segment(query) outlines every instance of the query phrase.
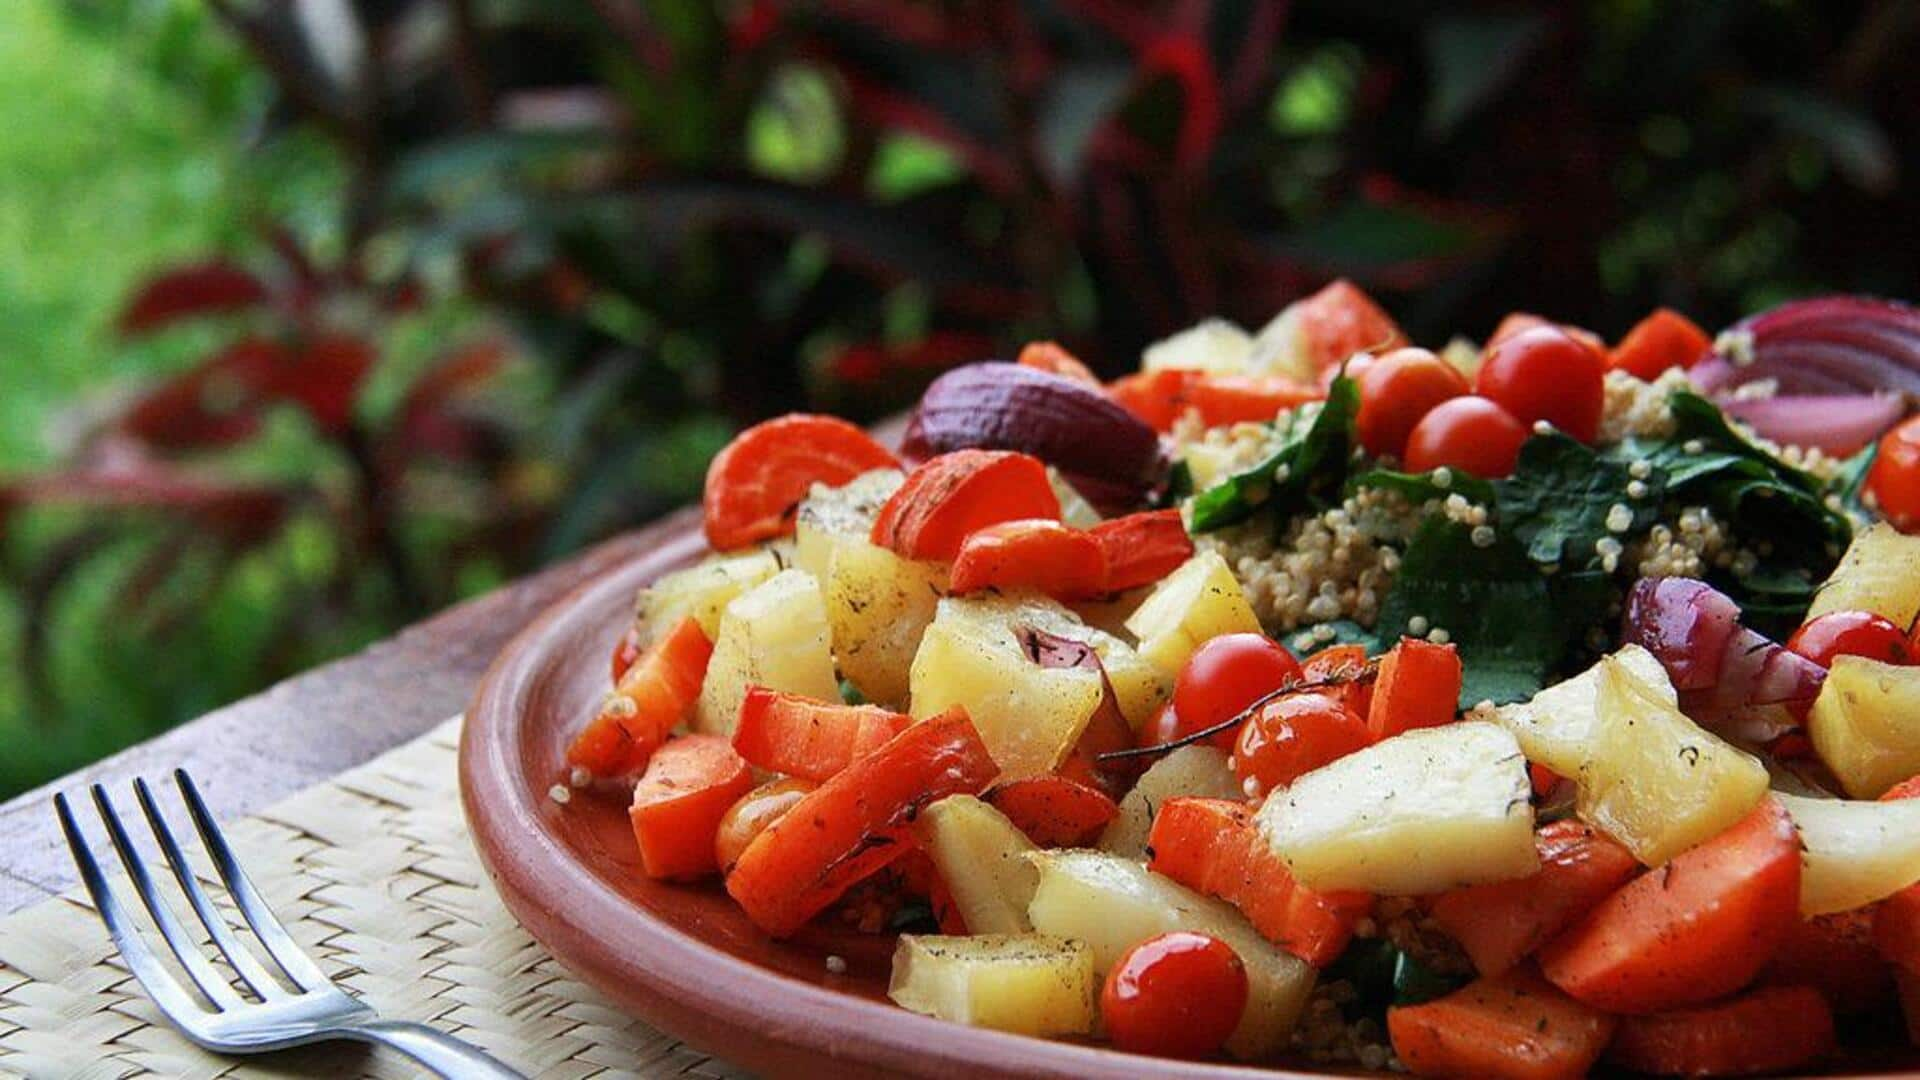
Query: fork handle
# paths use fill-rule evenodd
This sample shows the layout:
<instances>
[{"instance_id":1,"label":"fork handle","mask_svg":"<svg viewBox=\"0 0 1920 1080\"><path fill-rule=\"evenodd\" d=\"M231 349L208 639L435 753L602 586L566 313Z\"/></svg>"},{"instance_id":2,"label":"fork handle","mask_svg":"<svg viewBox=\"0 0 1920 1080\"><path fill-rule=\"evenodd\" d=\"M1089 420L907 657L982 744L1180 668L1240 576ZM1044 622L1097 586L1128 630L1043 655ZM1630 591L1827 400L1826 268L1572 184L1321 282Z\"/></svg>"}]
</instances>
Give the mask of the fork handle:
<instances>
[{"instance_id":1,"label":"fork handle","mask_svg":"<svg viewBox=\"0 0 1920 1080\"><path fill-rule=\"evenodd\" d=\"M390 1047L412 1058L446 1080L526 1080L523 1076L470 1044L436 1029L417 1023L375 1020L341 1029L339 1035Z\"/></svg>"}]
</instances>

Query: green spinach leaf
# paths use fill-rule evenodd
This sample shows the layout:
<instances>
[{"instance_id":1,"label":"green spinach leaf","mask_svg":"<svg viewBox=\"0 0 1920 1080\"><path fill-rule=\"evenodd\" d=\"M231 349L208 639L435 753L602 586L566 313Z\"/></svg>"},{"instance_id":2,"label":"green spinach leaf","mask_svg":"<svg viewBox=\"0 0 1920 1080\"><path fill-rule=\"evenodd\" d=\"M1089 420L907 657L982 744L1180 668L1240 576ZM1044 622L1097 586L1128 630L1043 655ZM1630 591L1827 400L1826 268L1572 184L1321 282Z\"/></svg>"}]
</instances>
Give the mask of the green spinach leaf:
<instances>
[{"instance_id":1,"label":"green spinach leaf","mask_svg":"<svg viewBox=\"0 0 1920 1080\"><path fill-rule=\"evenodd\" d=\"M1630 462L1601 454L1558 431L1532 437L1523 445L1514 474L1496 483L1498 528L1515 536L1526 548L1528 557L1537 564L1575 570L1598 566L1597 542L1611 535L1623 542L1648 530L1657 519L1665 475L1651 468L1641 480L1632 475ZM1609 528L1617 507L1626 507L1625 528Z\"/></svg>"},{"instance_id":2,"label":"green spinach leaf","mask_svg":"<svg viewBox=\"0 0 1920 1080\"><path fill-rule=\"evenodd\" d=\"M1485 480L1459 470L1451 470L1448 483L1443 485L1435 481L1434 473L1408 473L1380 468L1375 468L1351 477L1346 484L1348 495L1363 488L1389 491L1397 494L1416 507L1429 500L1442 499L1458 493L1471 502L1491 507L1495 497L1495 486Z\"/></svg>"},{"instance_id":3,"label":"green spinach leaf","mask_svg":"<svg viewBox=\"0 0 1920 1080\"><path fill-rule=\"evenodd\" d=\"M1191 503L1191 528L1196 532L1210 531L1246 520L1264 507L1278 520L1340 494L1354 440L1354 423L1358 408L1358 389L1352 378L1336 377L1323 404L1307 418L1298 410L1290 416L1281 447L1258 464L1198 494Z\"/></svg>"}]
</instances>

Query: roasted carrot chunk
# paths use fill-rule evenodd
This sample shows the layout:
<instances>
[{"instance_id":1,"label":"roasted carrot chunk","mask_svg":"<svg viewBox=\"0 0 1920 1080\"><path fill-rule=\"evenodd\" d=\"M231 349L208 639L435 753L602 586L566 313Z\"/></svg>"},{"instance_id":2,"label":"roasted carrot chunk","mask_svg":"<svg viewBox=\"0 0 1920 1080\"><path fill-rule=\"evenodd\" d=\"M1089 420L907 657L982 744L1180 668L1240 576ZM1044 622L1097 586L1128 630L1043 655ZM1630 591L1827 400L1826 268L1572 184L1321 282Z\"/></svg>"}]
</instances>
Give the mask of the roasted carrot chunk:
<instances>
[{"instance_id":1,"label":"roasted carrot chunk","mask_svg":"<svg viewBox=\"0 0 1920 1080\"><path fill-rule=\"evenodd\" d=\"M854 706L819 701L799 695L753 686L744 698L733 740L734 750L755 767L820 783L841 771L851 762L885 744L911 722L908 716L874 706Z\"/></svg>"},{"instance_id":2,"label":"roasted carrot chunk","mask_svg":"<svg viewBox=\"0 0 1920 1080\"><path fill-rule=\"evenodd\" d=\"M1584 1077L1608 1045L1617 1021L1563 994L1526 966L1495 976L1484 977L1447 996L1418 1005L1390 1008L1386 1021L1396 1055L1414 1075L1472 1080L1573 1080Z\"/></svg>"},{"instance_id":3,"label":"roasted carrot chunk","mask_svg":"<svg viewBox=\"0 0 1920 1080\"><path fill-rule=\"evenodd\" d=\"M654 753L635 789L630 818L646 874L657 879L695 878L717 872L716 839L721 820L739 799L753 789L752 771L722 736L698 734L673 739Z\"/></svg>"},{"instance_id":4,"label":"roasted carrot chunk","mask_svg":"<svg viewBox=\"0 0 1920 1080\"><path fill-rule=\"evenodd\" d=\"M918 466L882 507L871 530L871 542L912 559L953 560L968 536L987 526L1024 519L1060 519L1060 505L1040 460L1018 452L969 449L940 455Z\"/></svg>"},{"instance_id":5,"label":"roasted carrot chunk","mask_svg":"<svg viewBox=\"0 0 1920 1080\"><path fill-rule=\"evenodd\" d=\"M1103 553L1106 570L1104 591L1118 592L1158 582L1192 557L1195 548L1177 509L1134 513L1102 522L1087 530Z\"/></svg>"},{"instance_id":6,"label":"roasted carrot chunk","mask_svg":"<svg viewBox=\"0 0 1920 1080\"><path fill-rule=\"evenodd\" d=\"M1653 1013L1700 1004L1739 990L1754 979L1797 919L1801 869L1798 833L1783 808L1770 796L1732 828L1632 881L1600 902L1588 915L1540 951L1540 967L1548 979L1583 1002L1615 1013Z\"/></svg>"},{"instance_id":7,"label":"roasted carrot chunk","mask_svg":"<svg viewBox=\"0 0 1920 1080\"><path fill-rule=\"evenodd\" d=\"M1107 385L1108 396L1158 432L1168 432L1189 406L1188 391L1201 375L1198 371L1178 369L1164 369L1125 376Z\"/></svg>"},{"instance_id":8,"label":"roasted carrot chunk","mask_svg":"<svg viewBox=\"0 0 1920 1080\"><path fill-rule=\"evenodd\" d=\"M913 848L910 831L913 820L923 806L953 793L979 794L999 771L963 709L957 708L915 724L875 751L856 760L805 797L752 841L727 879L727 890L756 925L775 937L791 935L858 882Z\"/></svg>"},{"instance_id":9,"label":"roasted carrot chunk","mask_svg":"<svg viewBox=\"0 0 1920 1080\"><path fill-rule=\"evenodd\" d=\"M1331 963L1348 944L1355 924L1373 908L1370 895L1351 891L1319 893L1300 885L1258 832L1248 807L1228 800L1184 797L1168 800L1155 816L1149 842L1150 868L1200 892L1207 893L1237 907L1264 937L1316 967Z\"/></svg>"},{"instance_id":10,"label":"roasted carrot chunk","mask_svg":"<svg viewBox=\"0 0 1920 1080\"><path fill-rule=\"evenodd\" d=\"M1280 411L1325 398L1324 390L1285 378L1237 375L1209 374L1194 381L1187 389L1186 400L1208 427L1231 425L1235 423L1272 421Z\"/></svg>"},{"instance_id":11,"label":"roasted carrot chunk","mask_svg":"<svg viewBox=\"0 0 1920 1080\"><path fill-rule=\"evenodd\" d=\"M1692 1009L1623 1018L1608 1052L1609 1059L1633 1070L1651 1074L1693 1076L1740 1076L1788 1070L1804 1066L1828 1052L1835 1043L1834 1022L1825 999L1811 987L1766 987L1731 1000Z\"/></svg>"},{"instance_id":12,"label":"roasted carrot chunk","mask_svg":"<svg viewBox=\"0 0 1920 1080\"><path fill-rule=\"evenodd\" d=\"M1117 804L1107 794L1087 784L1059 775L1042 775L1015 780L994 788L986 797L1038 846L1050 848L1088 846L1117 814Z\"/></svg>"},{"instance_id":13,"label":"roasted carrot chunk","mask_svg":"<svg viewBox=\"0 0 1920 1080\"><path fill-rule=\"evenodd\" d=\"M1038 341L1029 343L1023 347L1017 359L1018 364L1097 386L1101 385L1098 379L1086 365L1065 348L1052 341Z\"/></svg>"},{"instance_id":14,"label":"roasted carrot chunk","mask_svg":"<svg viewBox=\"0 0 1920 1080\"><path fill-rule=\"evenodd\" d=\"M1367 716L1369 730L1376 741L1416 729L1447 724L1455 718L1463 678L1461 661L1454 647L1412 638L1404 638L1381 659Z\"/></svg>"},{"instance_id":15,"label":"roasted carrot chunk","mask_svg":"<svg viewBox=\"0 0 1920 1080\"><path fill-rule=\"evenodd\" d=\"M1368 658L1364 647L1356 644L1343 644L1326 647L1302 661L1301 679L1308 684L1317 684L1332 680L1340 680L1334 684L1321 686L1318 692L1331 696L1342 703L1357 717L1369 717L1373 692L1372 680L1361 678L1368 668Z\"/></svg>"},{"instance_id":16,"label":"roasted carrot chunk","mask_svg":"<svg viewBox=\"0 0 1920 1080\"><path fill-rule=\"evenodd\" d=\"M1493 975L1511 968L1623 885L1640 867L1627 849L1589 826L1573 820L1561 820L1541 828L1535 836L1541 869L1525 878L1459 888L1435 897L1429 911L1438 926L1462 946L1480 974Z\"/></svg>"},{"instance_id":17,"label":"roasted carrot chunk","mask_svg":"<svg viewBox=\"0 0 1920 1080\"><path fill-rule=\"evenodd\" d=\"M1711 339L1697 324L1671 309L1659 308L1635 325L1611 352L1607 365L1612 369L1625 371L1645 381L1651 381L1670 368L1687 368L1708 354L1712 346Z\"/></svg>"},{"instance_id":18,"label":"roasted carrot chunk","mask_svg":"<svg viewBox=\"0 0 1920 1080\"><path fill-rule=\"evenodd\" d=\"M1836 1015L1849 1015L1878 1008L1894 993L1893 967L1874 946L1875 906L1863 908L1818 916L1793 923L1756 983L1763 986L1809 986L1822 993Z\"/></svg>"},{"instance_id":19,"label":"roasted carrot chunk","mask_svg":"<svg viewBox=\"0 0 1920 1080\"><path fill-rule=\"evenodd\" d=\"M639 770L675 727L687 719L699 694L713 646L695 619L684 618L628 666L614 692L569 747L566 761L598 777L622 776Z\"/></svg>"},{"instance_id":20,"label":"roasted carrot chunk","mask_svg":"<svg viewBox=\"0 0 1920 1080\"><path fill-rule=\"evenodd\" d=\"M705 533L716 551L736 548L792 532L796 508L814 483L842 484L872 469L899 467L896 457L854 424L826 415L790 414L754 426L740 433L714 458L707 473L703 501Z\"/></svg>"},{"instance_id":21,"label":"roasted carrot chunk","mask_svg":"<svg viewBox=\"0 0 1920 1080\"><path fill-rule=\"evenodd\" d=\"M1878 906L1874 922L1874 938L1876 946L1884 957L1913 976L1920 977L1920 883L1915 883L1882 900ZM1881 796L1882 801L1907 798L1920 798L1920 776L1915 776L1894 786Z\"/></svg>"},{"instance_id":22,"label":"roasted carrot chunk","mask_svg":"<svg viewBox=\"0 0 1920 1080\"><path fill-rule=\"evenodd\" d=\"M951 570L951 592L962 595L990 589L1009 590L1032 589L1061 600L1094 597L1106 591L1107 569L1103 547L1087 532L1069 528L1056 520L1031 519L1003 522L973 531L961 544Z\"/></svg>"}]
</instances>

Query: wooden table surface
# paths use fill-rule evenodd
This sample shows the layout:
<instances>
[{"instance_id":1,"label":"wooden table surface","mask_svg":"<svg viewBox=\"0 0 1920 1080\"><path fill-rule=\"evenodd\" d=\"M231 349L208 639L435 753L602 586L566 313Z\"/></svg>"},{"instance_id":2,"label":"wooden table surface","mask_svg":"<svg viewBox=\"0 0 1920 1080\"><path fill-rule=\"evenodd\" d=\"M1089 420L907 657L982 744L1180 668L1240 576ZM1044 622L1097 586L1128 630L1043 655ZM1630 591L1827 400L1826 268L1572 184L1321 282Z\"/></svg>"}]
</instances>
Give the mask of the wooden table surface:
<instances>
[{"instance_id":1,"label":"wooden table surface","mask_svg":"<svg viewBox=\"0 0 1920 1080\"><path fill-rule=\"evenodd\" d=\"M360 653L296 676L262 693L209 714L0 806L0 914L16 911L72 887L77 879L50 805L53 793L96 782L123 787L135 776L160 777L180 766L191 771L220 820L242 816L381 754L462 710L483 671L502 646L541 610L588 579L699 524L698 509L689 509L603 544L527 578L450 609Z\"/></svg>"}]
</instances>

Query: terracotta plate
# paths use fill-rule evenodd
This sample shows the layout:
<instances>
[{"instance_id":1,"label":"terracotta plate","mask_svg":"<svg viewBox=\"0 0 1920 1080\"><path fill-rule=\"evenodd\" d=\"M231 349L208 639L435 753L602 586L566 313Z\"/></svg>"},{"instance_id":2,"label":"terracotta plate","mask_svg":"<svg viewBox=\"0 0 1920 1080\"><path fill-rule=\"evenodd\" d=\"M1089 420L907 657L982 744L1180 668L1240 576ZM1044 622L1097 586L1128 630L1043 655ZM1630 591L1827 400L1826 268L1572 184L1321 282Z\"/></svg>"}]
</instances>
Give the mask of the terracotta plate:
<instances>
[{"instance_id":1,"label":"terracotta plate","mask_svg":"<svg viewBox=\"0 0 1920 1080\"><path fill-rule=\"evenodd\" d=\"M607 690L607 658L629 615L632 597L643 584L698 557L705 545L696 527L652 553L563 599L512 642L488 673L470 713L460 753L463 802L476 844L507 904L530 932L573 971L645 1020L703 1050L768 1076L805 1076L1072 1077L1300 1077L1306 1073L1160 1061L1092 1046L1019 1037L940 1022L892 1007L884 997L891 938L824 932L782 944L760 934L716 886L692 887L654 883L639 873L637 854L620 800L577 796L565 807L550 799L569 733ZM829 953L850 962L843 976L825 971Z\"/></svg>"}]
</instances>

